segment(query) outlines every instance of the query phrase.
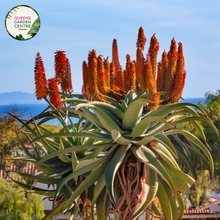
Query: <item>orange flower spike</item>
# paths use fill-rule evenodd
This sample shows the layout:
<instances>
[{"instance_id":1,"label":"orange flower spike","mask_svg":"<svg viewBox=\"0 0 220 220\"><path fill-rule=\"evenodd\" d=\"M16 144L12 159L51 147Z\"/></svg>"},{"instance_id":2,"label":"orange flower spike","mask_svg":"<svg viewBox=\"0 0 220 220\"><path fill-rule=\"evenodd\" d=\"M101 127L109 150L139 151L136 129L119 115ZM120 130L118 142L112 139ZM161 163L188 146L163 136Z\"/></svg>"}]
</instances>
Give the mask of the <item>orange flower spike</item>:
<instances>
[{"instance_id":1,"label":"orange flower spike","mask_svg":"<svg viewBox=\"0 0 220 220\"><path fill-rule=\"evenodd\" d=\"M175 78L174 86L173 86L171 94L172 100L172 102L179 102L179 100L181 97L185 82L186 73L185 68L185 63L184 59L182 43L179 43L178 52L178 57L176 69Z\"/></svg>"},{"instance_id":2,"label":"orange flower spike","mask_svg":"<svg viewBox=\"0 0 220 220\"><path fill-rule=\"evenodd\" d=\"M71 76L71 70L69 60L67 59L66 69L66 73L68 78L68 87L70 94L73 90Z\"/></svg>"},{"instance_id":3,"label":"orange flower spike","mask_svg":"<svg viewBox=\"0 0 220 220\"><path fill-rule=\"evenodd\" d=\"M96 51L94 50L93 51L89 51L89 54L88 54L88 70L91 69L91 62L92 62L93 56L95 56L96 57ZM95 54L95 55L94 55Z\"/></svg>"},{"instance_id":4,"label":"orange flower spike","mask_svg":"<svg viewBox=\"0 0 220 220\"><path fill-rule=\"evenodd\" d=\"M96 52L95 50L91 50L93 51L89 52L88 63L89 61L89 72L88 70L89 76L89 81L88 79L89 85L89 91L91 96L93 100L98 101L106 102L101 94L98 89L98 84L97 67L97 59Z\"/></svg>"},{"instance_id":5,"label":"orange flower spike","mask_svg":"<svg viewBox=\"0 0 220 220\"><path fill-rule=\"evenodd\" d=\"M155 35L153 35L151 39L149 51L150 58L151 62L152 70L153 75L154 83L156 83L156 77L157 61L157 56L159 48L159 44L157 39Z\"/></svg>"},{"instance_id":6,"label":"orange flower spike","mask_svg":"<svg viewBox=\"0 0 220 220\"><path fill-rule=\"evenodd\" d=\"M130 71L130 67L131 59L129 54L127 54L126 57L126 69L124 71L125 87L125 91L128 92L130 90L128 78L130 76L129 71Z\"/></svg>"},{"instance_id":7,"label":"orange flower spike","mask_svg":"<svg viewBox=\"0 0 220 220\"><path fill-rule=\"evenodd\" d=\"M34 69L35 75L35 93L37 100L39 100L47 97L47 93L44 92L47 91L47 83L45 73L45 71L41 57L39 53L38 52L35 61L35 71Z\"/></svg>"},{"instance_id":8,"label":"orange flower spike","mask_svg":"<svg viewBox=\"0 0 220 220\"><path fill-rule=\"evenodd\" d=\"M126 69L127 73L130 67L131 59L131 58L129 54L127 54L126 57Z\"/></svg>"},{"instance_id":9,"label":"orange flower spike","mask_svg":"<svg viewBox=\"0 0 220 220\"><path fill-rule=\"evenodd\" d=\"M101 56L100 55L97 59L97 69L98 85L98 89L100 93L107 95L109 89L108 89L106 81L107 75L106 77L107 73L106 75L106 68L105 70L103 60Z\"/></svg>"},{"instance_id":10,"label":"orange flower spike","mask_svg":"<svg viewBox=\"0 0 220 220\"><path fill-rule=\"evenodd\" d=\"M93 51L89 52L89 59L88 57L89 64L88 62L89 66L89 82L88 80L89 84L89 91L92 97L94 97L95 93L98 93L98 87L97 70L97 61L96 52L95 50L91 50Z\"/></svg>"},{"instance_id":11,"label":"orange flower spike","mask_svg":"<svg viewBox=\"0 0 220 220\"><path fill-rule=\"evenodd\" d=\"M130 63L129 71L128 74L128 78L127 76L126 81L128 80L129 84L129 90L133 89L136 90L136 65L134 61Z\"/></svg>"},{"instance_id":12,"label":"orange flower spike","mask_svg":"<svg viewBox=\"0 0 220 220\"><path fill-rule=\"evenodd\" d=\"M143 51L145 46L146 40L146 38L144 32L144 30L141 26L139 29L137 42L136 46L137 44L137 48L139 48L140 47Z\"/></svg>"},{"instance_id":13,"label":"orange flower spike","mask_svg":"<svg viewBox=\"0 0 220 220\"><path fill-rule=\"evenodd\" d=\"M117 43L116 39L113 40L112 53L112 61L114 64L116 72L118 69L119 68L120 68L119 60L118 56L118 52Z\"/></svg>"},{"instance_id":14,"label":"orange flower spike","mask_svg":"<svg viewBox=\"0 0 220 220\"><path fill-rule=\"evenodd\" d=\"M98 56L97 61L97 72L98 82L103 75L104 70L105 68L104 69L104 64L103 60L101 56Z\"/></svg>"},{"instance_id":15,"label":"orange flower spike","mask_svg":"<svg viewBox=\"0 0 220 220\"><path fill-rule=\"evenodd\" d=\"M177 60L178 57L177 48L176 42L174 38L171 40L170 52L169 50L167 57L168 55L168 60L171 61L172 59Z\"/></svg>"},{"instance_id":16,"label":"orange flower spike","mask_svg":"<svg viewBox=\"0 0 220 220\"><path fill-rule=\"evenodd\" d=\"M161 85L161 79L162 65L162 61L160 61L157 66L157 78L156 82L157 88L157 90L158 92Z\"/></svg>"},{"instance_id":17,"label":"orange flower spike","mask_svg":"<svg viewBox=\"0 0 220 220\"><path fill-rule=\"evenodd\" d=\"M61 86L62 90L63 91L67 93L67 92L71 93L72 92L72 88L71 73L70 64L68 59L66 59L66 66L64 76L61 82Z\"/></svg>"},{"instance_id":18,"label":"orange flower spike","mask_svg":"<svg viewBox=\"0 0 220 220\"><path fill-rule=\"evenodd\" d=\"M167 56L168 58L168 65L166 78L166 82L165 91L171 91L174 84L175 75L176 69L176 65L178 56L176 43L175 39L172 39L171 43L170 50Z\"/></svg>"},{"instance_id":19,"label":"orange flower spike","mask_svg":"<svg viewBox=\"0 0 220 220\"><path fill-rule=\"evenodd\" d=\"M111 63L110 66L110 88L113 89L114 87L114 83L115 69L114 63Z\"/></svg>"},{"instance_id":20,"label":"orange flower spike","mask_svg":"<svg viewBox=\"0 0 220 220\"><path fill-rule=\"evenodd\" d=\"M57 108L62 106L63 104L58 102L62 101L61 100L61 95L57 93L49 93L50 103L56 107ZM59 92L58 84L57 83L56 78L52 78L48 80L48 89L51 91L55 91Z\"/></svg>"},{"instance_id":21,"label":"orange flower spike","mask_svg":"<svg viewBox=\"0 0 220 220\"><path fill-rule=\"evenodd\" d=\"M166 84L166 80L168 65L168 60L167 53L164 51L162 55L162 60L161 75L161 82L159 91L166 91L165 88Z\"/></svg>"},{"instance_id":22,"label":"orange flower spike","mask_svg":"<svg viewBox=\"0 0 220 220\"><path fill-rule=\"evenodd\" d=\"M104 66L106 70L106 82L108 87L110 87L110 64L108 59L105 59L104 62Z\"/></svg>"},{"instance_id":23,"label":"orange flower spike","mask_svg":"<svg viewBox=\"0 0 220 220\"><path fill-rule=\"evenodd\" d=\"M117 71L116 69L115 80L115 85L121 89L122 90L126 89L125 88L124 81L124 76L123 72L122 67L119 67Z\"/></svg>"},{"instance_id":24,"label":"orange flower spike","mask_svg":"<svg viewBox=\"0 0 220 220\"><path fill-rule=\"evenodd\" d=\"M144 72L144 59L142 49L139 47L137 50L136 56L136 60L137 74L137 80L140 93L141 92L145 92L146 90L146 80Z\"/></svg>"},{"instance_id":25,"label":"orange flower spike","mask_svg":"<svg viewBox=\"0 0 220 220\"><path fill-rule=\"evenodd\" d=\"M64 51L56 51L55 54L55 73L56 73L55 77L58 83L59 83L60 85L63 80L65 72L66 66L66 59L67 59Z\"/></svg>"},{"instance_id":26,"label":"orange flower spike","mask_svg":"<svg viewBox=\"0 0 220 220\"><path fill-rule=\"evenodd\" d=\"M185 62L184 58L183 51L182 43L180 42L178 46L178 57L176 71L176 77L177 81L174 82L176 82L181 78L182 80L182 75L185 71Z\"/></svg>"},{"instance_id":27,"label":"orange flower spike","mask_svg":"<svg viewBox=\"0 0 220 220\"><path fill-rule=\"evenodd\" d=\"M182 76L181 83L180 81L179 86L175 86L175 84L172 90L171 97L171 103L179 103L179 101L182 95L183 90L185 83L186 72L185 70Z\"/></svg>"},{"instance_id":28,"label":"orange flower spike","mask_svg":"<svg viewBox=\"0 0 220 220\"><path fill-rule=\"evenodd\" d=\"M146 61L146 66L145 70L146 78L146 83L148 90L149 93L156 93L157 91L155 85L153 81L153 76L151 63L149 55L148 54Z\"/></svg>"},{"instance_id":29,"label":"orange flower spike","mask_svg":"<svg viewBox=\"0 0 220 220\"><path fill-rule=\"evenodd\" d=\"M150 100L156 103L150 103L149 105L149 109L152 110L152 109L156 110L159 106L160 100L160 96L159 92L155 92L158 94L156 95L151 96Z\"/></svg>"},{"instance_id":30,"label":"orange flower spike","mask_svg":"<svg viewBox=\"0 0 220 220\"><path fill-rule=\"evenodd\" d=\"M89 88L88 81L88 67L86 61L84 61L83 64L83 83L82 92L86 100L90 100Z\"/></svg>"},{"instance_id":31,"label":"orange flower spike","mask_svg":"<svg viewBox=\"0 0 220 220\"><path fill-rule=\"evenodd\" d=\"M145 70L146 76L146 83L148 90L149 93L157 93L157 90L154 82L152 70L150 57L148 54L146 61L146 66ZM155 110L157 109L159 105L160 95L158 94L159 95L154 95L150 97L150 100L154 101L156 103L151 103L149 104L149 108L150 110L155 109Z\"/></svg>"}]
</instances>

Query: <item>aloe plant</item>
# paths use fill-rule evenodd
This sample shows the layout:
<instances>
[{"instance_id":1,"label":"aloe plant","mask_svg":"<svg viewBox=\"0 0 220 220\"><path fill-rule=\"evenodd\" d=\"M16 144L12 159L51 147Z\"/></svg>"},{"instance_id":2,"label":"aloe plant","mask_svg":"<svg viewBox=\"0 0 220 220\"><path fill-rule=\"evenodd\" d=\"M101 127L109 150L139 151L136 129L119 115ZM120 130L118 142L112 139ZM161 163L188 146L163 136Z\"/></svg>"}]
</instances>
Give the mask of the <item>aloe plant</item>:
<instances>
[{"instance_id":1,"label":"aloe plant","mask_svg":"<svg viewBox=\"0 0 220 220\"><path fill-rule=\"evenodd\" d=\"M49 86L55 91L47 91L50 95L50 101L47 100L41 88L41 84L46 89L43 65L38 53L36 61L35 74L39 74L36 84L36 96L45 98L52 110L46 111L32 119L34 130L29 124L14 116L27 130L33 148L34 156L22 145L27 155L26 157L12 159L27 161L34 163L36 168L44 172L43 177L20 172L20 175L33 181L49 184L57 184L57 188L53 190L46 190L22 183L16 182L22 187L31 192L53 197L53 211L43 219L48 219L60 212L71 210L71 219L75 219L79 215L86 219L106 220L109 215L114 213L116 219L136 219L145 211L154 216L162 216L167 220L175 220L183 218L184 206L181 194L195 182L197 175L197 167L202 165L208 168L212 176L214 168L213 162L205 136L200 126L200 122L209 124L218 136L218 131L206 114L199 106L189 103L178 103L181 96L185 80L184 61L182 51L182 45L179 46L178 56L176 58L175 43L172 39L170 54L168 52L169 62L164 53L161 65L163 69L155 76L155 59L158 49L157 40L153 36L149 54L144 63L141 54L145 40L141 29L138 40L138 62L130 62L127 55L128 67L127 74L134 77L129 84L132 89L126 93L122 84L112 78L113 67L117 66L116 78L123 79L123 73L118 61L116 44L113 43L113 64L108 64L107 60L97 59L95 51L89 53L88 65L83 62L83 74L84 80L83 91L85 99L71 93L72 87L66 86L69 82L69 64L64 52L57 52L55 62L56 76L53 80L49 80ZM58 133L53 133L42 127L41 124L56 117L64 128ZM184 123L189 123L196 128L203 139L203 141L188 131L177 128ZM163 91L164 83L167 79L165 72L175 76L168 82L170 86ZM162 206L162 214L158 211L154 202L156 196ZM62 92L59 91L57 85L52 87L51 84L60 83ZM72 117L78 118L78 122L74 124ZM37 124L34 119L41 119ZM45 135L40 134L42 128ZM108 69L110 73L108 79L107 75ZM144 83L139 80L147 79ZM138 78L135 85L134 78ZM136 64L138 73L136 76Z\"/></svg>"}]
</instances>

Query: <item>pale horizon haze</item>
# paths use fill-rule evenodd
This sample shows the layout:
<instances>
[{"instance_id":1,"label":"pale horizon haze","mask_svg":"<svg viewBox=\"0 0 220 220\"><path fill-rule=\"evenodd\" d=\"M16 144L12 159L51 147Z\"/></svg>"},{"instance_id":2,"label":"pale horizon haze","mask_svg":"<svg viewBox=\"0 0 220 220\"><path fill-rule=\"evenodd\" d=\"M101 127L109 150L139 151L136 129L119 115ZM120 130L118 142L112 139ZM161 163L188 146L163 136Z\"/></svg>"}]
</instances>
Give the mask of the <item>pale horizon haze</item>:
<instances>
[{"instance_id":1,"label":"pale horizon haze","mask_svg":"<svg viewBox=\"0 0 220 220\"><path fill-rule=\"evenodd\" d=\"M113 0L109 1L97 0L67 0L63 1L53 0L42 1L42 0L23 1L11 0L9 1L2 1L0 9L0 39L1 43L0 56L0 93L18 91L33 94L35 89L34 82L34 65L37 52L41 55L44 65L47 79L55 76L54 67L54 54L56 50L66 51L66 55L70 62L71 67L73 88L75 92L81 92L82 82L82 61L87 60L88 52L95 48L98 55L108 56L110 61L112 60L111 51L113 38L117 39L120 63L124 69L126 54L130 53L132 60L136 58L136 45L138 30L141 25L144 29L147 40L145 48L144 55L146 56L148 49L151 36L155 33L160 45L158 56L158 61L160 61L163 50L168 52L173 36L177 42L182 42L184 51L186 71L187 71L186 82L182 98L189 98L204 97L206 92L216 92L220 87L220 0L207 1L201 0L186 0L182 1L170 0L156 0L152 1L144 0ZM12 38L7 32L5 28L5 17L9 10L14 7L21 4L30 6L38 12L41 20L41 26L39 32L34 38L27 41L19 41Z\"/></svg>"}]
</instances>

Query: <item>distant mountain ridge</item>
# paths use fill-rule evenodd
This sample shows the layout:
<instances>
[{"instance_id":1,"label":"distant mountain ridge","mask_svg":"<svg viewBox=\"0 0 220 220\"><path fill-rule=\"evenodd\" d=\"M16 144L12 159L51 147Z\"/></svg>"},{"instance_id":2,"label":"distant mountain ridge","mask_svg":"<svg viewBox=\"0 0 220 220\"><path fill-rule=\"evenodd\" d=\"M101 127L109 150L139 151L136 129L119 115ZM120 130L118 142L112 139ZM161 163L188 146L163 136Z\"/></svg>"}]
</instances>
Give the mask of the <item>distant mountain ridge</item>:
<instances>
[{"instance_id":1,"label":"distant mountain ridge","mask_svg":"<svg viewBox=\"0 0 220 220\"><path fill-rule=\"evenodd\" d=\"M44 104L46 103L45 100L37 100L35 94L27 93L16 91L12 92L10 92L0 93L0 105L6 105L23 104ZM81 93L76 93L79 94Z\"/></svg>"},{"instance_id":2,"label":"distant mountain ridge","mask_svg":"<svg viewBox=\"0 0 220 220\"><path fill-rule=\"evenodd\" d=\"M0 105L4 105L19 104L41 104L46 102L43 100L37 100L34 94L26 93L22 92L18 92L16 91L14 92L4 93L0 93Z\"/></svg>"},{"instance_id":3,"label":"distant mountain ridge","mask_svg":"<svg viewBox=\"0 0 220 220\"><path fill-rule=\"evenodd\" d=\"M45 104L45 101L43 100L37 100L35 96L35 94L26 93L22 92L15 91L15 92L4 93L0 93L0 105L4 105L21 104ZM188 102L196 104L200 101L204 102L205 100L205 98L203 97L201 98L188 98L184 100L179 101L182 102ZM79 94L81 93L76 93Z\"/></svg>"}]
</instances>

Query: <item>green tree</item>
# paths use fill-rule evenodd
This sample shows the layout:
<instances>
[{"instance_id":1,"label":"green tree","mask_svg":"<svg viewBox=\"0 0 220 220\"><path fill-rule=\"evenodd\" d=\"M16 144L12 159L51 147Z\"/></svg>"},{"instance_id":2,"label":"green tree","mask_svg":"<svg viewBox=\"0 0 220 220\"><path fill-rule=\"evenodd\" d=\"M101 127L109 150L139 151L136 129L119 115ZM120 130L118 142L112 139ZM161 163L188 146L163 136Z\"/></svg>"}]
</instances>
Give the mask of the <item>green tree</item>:
<instances>
[{"instance_id":1,"label":"green tree","mask_svg":"<svg viewBox=\"0 0 220 220\"><path fill-rule=\"evenodd\" d=\"M23 189L19 187L14 183L10 181L6 181L5 179L1 178L0 179L0 186L1 184L0 191L0 220L38 220L42 218L44 216L43 207L42 197L33 193L34 194L27 194Z\"/></svg>"},{"instance_id":2,"label":"green tree","mask_svg":"<svg viewBox=\"0 0 220 220\"><path fill-rule=\"evenodd\" d=\"M3 115L0 119L0 166L0 170L6 171L10 166L10 162L8 159L12 157L14 157L22 153L17 135L16 133L20 132L20 126L15 120L13 117L7 115ZM26 163L16 162L16 166L19 170L23 167L24 167Z\"/></svg>"},{"instance_id":3,"label":"green tree","mask_svg":"<svg viewBox=\"0 0 220 220\"><path fill-rule=\"evenodd\" d=\"M185 209L194 209L198 207L203 207L208 201L211 196L212 191L218 191L219 188L218 177L211 179L210 178L209 171L207 170L202 170L198 176L197 180L193 186L182 194L184 199Z\"/></svg>"},{"instance_id":4,"label":"green tree","mask_svg":"<svg viewBox=\"0 0 220 220\"><path fill-rule=\"evenodd\" d=\"M198 176L198 178L193 187L183 193L185 208L187 209L191 208L202 207L208 201L211 196L212 191L219 191L219 187L220 165L220 143L219 139L216 143L216 136L212 128L208 125L202 124L202 129L206 137L206 140L212 150L211 149L211 153L214 163L215 167L214 172L214 178L210 179L208 170L204 169L207 167L198 167L199 169L203 169ZM218 90L214 93L208 92L205 95L206 99L204 103L200 102L198 104L207 114L209 118L213 121L219 132L220 129L220 90ZM196 130L193 126L189 126L186 122L181 128L189 131L199 137L200 134ZM199 139L203 142L202 138ZM199 172L201 171L196 171Z\"/></svg>"},{"instance_id":5,"label":"green tree","mask_svg":"<svg viewBox=\"0 0 220 220\"><path fill-rule=\"evenodd\" d=\"M26 155L22 148L18 137L18 134L24 144L29 144L30 146L30 142L23 134L22 136L22 132L25 132L25 128L21 126L21 124L13 117L6 113L10 113L19 117L20 118L26 118L25 111L28 109L24 109L20 108L16 105L9 108L5 108L3 111L4 113L2 117L0 117L0 170L6 171L10 169L10 166L11 160L8 159L18 156ZM52 132L58 132L61 128L60 126L56 125L44 124L46 125L42 125L42 128L45 128L48 130ZM26 167L26 162L18 161L16 160L12 162L15 164L16 170L17 171L22 171L22 169ZM41 130L42 134L44 134L44 130L42 129Z\"/></svg>"},{"instance_id":6,"label":"green tree","mask_svg":"<svg viewBox=\"0 0 220 220\"><path fill-rule=\"evenodd\" d=\"M201 101L199 104L205 111L209 117L214 123L218 130L220 130L220 90L218 90L214 93L208 92L205 94L206 100L203 104ZM216 140L215 135L213 132L210 126L206 125L204 125L204 132L207 138L207 142L208 142L212 150L211 153L214 161L215 169L214 175L216 176L220 176L220 140L218 139L217 143Z\"/></svg>"}]
</instances>

